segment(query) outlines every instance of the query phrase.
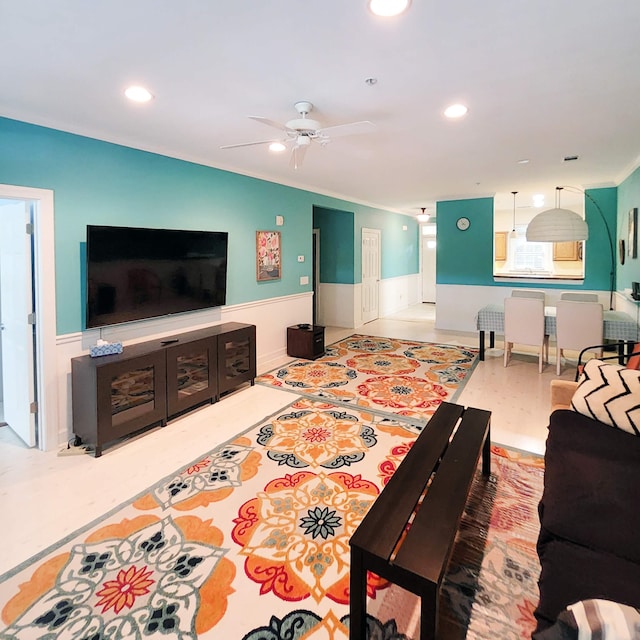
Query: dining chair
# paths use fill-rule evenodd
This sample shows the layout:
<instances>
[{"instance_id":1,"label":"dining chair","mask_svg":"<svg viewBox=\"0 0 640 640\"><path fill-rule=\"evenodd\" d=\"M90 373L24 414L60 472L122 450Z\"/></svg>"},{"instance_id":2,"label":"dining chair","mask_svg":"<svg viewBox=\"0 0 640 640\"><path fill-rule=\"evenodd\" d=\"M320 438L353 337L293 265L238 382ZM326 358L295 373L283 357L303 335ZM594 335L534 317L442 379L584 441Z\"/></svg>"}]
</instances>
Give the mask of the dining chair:
<instances>
[{"instance_id":1,"label":"dining chair","mask_svg":"<svg viewBox=\"0 0 640 640\"><path fill-rule=\"evenodd\" d=\"M509 361L514 343L539 347L539 373L542 373L543 362L548 362L549 338L545 333L544 300L539 298L513 296L505 299L504 306L504 366L506 367Z\"/></svg>"},{"instance_id":2,"label":"dining chair","mask_svg":"<svg viewBox=\"0 0 640 640\"><path fill-rule=\"evenodd\" d=\"M560 376L562 365L562 359L564 350L580 351L592 345L593 352L598 357L602 357L603 329L603 307L601 303L593 302L585 302L560 299L556 305L556 346L557 352L556 373Z\"/></svg>"},{"instance_id":3,"label":"dining chair","mask_svg":"<svg viewBox=\"0 0 640 640\"><path fill-rule=\"evenodd\" d=\"M598 302L598 295L594 293L568 292L562 292L560 298L562 300L567 300L583 302Z\"/></svg>"},{"instance_id":4,"label":"dining chair","mask_svg":"<svg viewBox=\"0 0 640 640\"><path fill-rule=\"evenodd\" d=\"M539 290L517 289L513 289L511 295L513 297L518 297L533 298L545 300L545 292Z\"/></svg>"}]
</instances>

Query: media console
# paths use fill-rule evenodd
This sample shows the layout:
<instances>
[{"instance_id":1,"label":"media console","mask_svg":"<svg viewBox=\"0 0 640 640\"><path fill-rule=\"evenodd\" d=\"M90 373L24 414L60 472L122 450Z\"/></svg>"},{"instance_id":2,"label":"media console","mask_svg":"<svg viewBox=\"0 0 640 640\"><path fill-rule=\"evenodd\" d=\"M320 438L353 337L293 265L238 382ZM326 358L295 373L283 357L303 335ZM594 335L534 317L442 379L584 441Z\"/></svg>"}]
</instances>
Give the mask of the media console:
<instances>
[{"instance_id":1,"label":"media console","mask_svg":"<svg viewBox=\"0 0 640 640\"><path fill-rule=\"evenodd\" d=\"M73 430L77 442L93 446L97 457L101 456L104 445L157 423L164 427L168 420L206 402L217 402L222 394L248 381L253 385L256 374L256 329L254 325L235 323L226 323L202 329L126 346L121 354L97 357L81 356L72 359L72 396Z\"/></svg>"}]
</instances>

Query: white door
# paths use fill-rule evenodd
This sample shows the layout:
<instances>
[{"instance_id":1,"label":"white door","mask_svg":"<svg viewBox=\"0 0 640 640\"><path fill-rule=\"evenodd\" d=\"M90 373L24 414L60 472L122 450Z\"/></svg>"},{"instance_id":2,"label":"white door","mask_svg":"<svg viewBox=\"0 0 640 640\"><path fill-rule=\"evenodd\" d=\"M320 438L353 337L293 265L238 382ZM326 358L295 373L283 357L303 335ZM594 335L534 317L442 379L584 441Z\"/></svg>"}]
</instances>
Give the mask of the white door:
<instances>
[{"instance_id":1,"label":"white door","mask_svg":"<svg viewBox=\"0 0 640 640\"><path fill-rule=\"evenodd\" d=\"M362 316L363 324L379 318L379 292L380 270L380 244L381 234L380 230L364 229L362 231Z\"/></svg>"},{"instance_id":2,"label":"white door","mask_svg":"<svg viewBox=\"0 0 640 640\"><path fill-rule=\"evenodd\" d=\"M35 415L30 410L35 395L34 374L34 362L33 325L29 323L29 316L33 311L32 266L31 236L27 232L26 226L29 221L29 203L22 201L9 202L4 200L5 205L0 207L0 289L2 293L0 322L2 343L2 357L4 420L28 446L34 446L36 442Z\"/></svg>"},{"instance_id":3,"label":"white door","mask_svg":"<svg viewBox=\"0 0 640 640\"><path fill-rule=\"evenodd\" d=\"M431 225L425 225L426 234L422 235L422 301L429 303L436 303L436 247L435 224Z\"/></svg>"}]
</instances>

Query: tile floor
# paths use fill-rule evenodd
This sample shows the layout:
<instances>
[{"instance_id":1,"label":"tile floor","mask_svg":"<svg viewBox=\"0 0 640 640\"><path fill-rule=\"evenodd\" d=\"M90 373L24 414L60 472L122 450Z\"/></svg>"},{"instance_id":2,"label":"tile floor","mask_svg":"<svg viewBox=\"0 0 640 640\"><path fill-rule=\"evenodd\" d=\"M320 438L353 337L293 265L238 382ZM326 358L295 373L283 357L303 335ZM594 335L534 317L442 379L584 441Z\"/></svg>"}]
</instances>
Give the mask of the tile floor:
<instances>
[{"instance_id":1,"label":"tile floor","mask_svg":"<svg viewBox=\"0 0 640 640\"><path fill-rule=\"evenodd\" d=\"M288 392L258 385L244 387L215 404L206 406L172 422L164 429L158 428L111 448L99 459L88 455L59 456L57 452L42 452L24 447L8 427L0 427L0 560L0 575L88 523L105 514L158 480L288 404L295 396ZM457 400L460 404L492 410L492 440L497 443L538 453L544 452L549 402L549 383L555 376L555 366L549 363L542 374L537 373L537 360L533 355L515 354L507 368L503 367L501 349L489 350L485 362L480 362ZM371 322L355 330L327 327L325 336L327 345L353 333L412 339L477 347L477 334L448 332L434 329L434 305L421 304L391 316ZM567 365L561 377L572 380L574 369Z\"/></svg>"}]
</instances>

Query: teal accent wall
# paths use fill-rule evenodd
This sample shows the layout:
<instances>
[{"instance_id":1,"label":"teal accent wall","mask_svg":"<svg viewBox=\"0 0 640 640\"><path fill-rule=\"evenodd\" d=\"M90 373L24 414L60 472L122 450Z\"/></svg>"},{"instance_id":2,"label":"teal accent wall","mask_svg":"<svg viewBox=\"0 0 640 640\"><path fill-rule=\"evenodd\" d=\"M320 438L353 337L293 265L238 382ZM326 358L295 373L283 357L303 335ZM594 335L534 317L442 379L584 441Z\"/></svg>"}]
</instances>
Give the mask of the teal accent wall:
<instances>
[{"instance_id":1,"label":"teal accent wall","mask_svg":"<svg viewBox=\"0 0 640 640\"><path fill-rule=\"evenodd\" d=\"M515 282L495 282L493 272L494 206L492 197L438 202L436 206L437 232L437 284L500 286L513 287ZM601 290L609 290L611 265L609 240L601 217L592 201L585 197L585 215L589 230L589 238L585 247L585 273L584 284L577 286L541 281L535 283L535 288L551 288ZM610 227L612 235L615 239L616 229L617 188L587 189L588 194L597 202ZM456 226L456 221L463 216L469 218L471 225L466 231L460 231ZM640 177L637 192L640 196Z\"/></svg>"},{"instance_id":2,"label":"teal accent wall","mask_svg":"<svg viewBox=\"0 0 640 640\"><path fill-rule=\"evenodd\" d=\"M473 199L436 202L437 237L436 258L437 263L436 274L436 284L445 284L493 285L493 267L494 207L493 198ZM467 231L460 231L455 224L460 217L467 217L471 223Z\"/></svg>"},{"instance_id":3,"label":"teal accent wall","mask_svg":"<svg viewBox=\"0 0 640 640\"><path fill-rule=\"evenodd\" d=\"M320 283L355 284L361 282L362 246L362 229L381 230L381 277L385 279L419 273L419 224L415 217L398 214L390 215L382 211L359 205L354 205L355 209L351 211L314 207L314 227L320 230Z\"/></svg>"},{"instance_id":4,"label":"teal accent wall","mask_svg":"<svg viewBox=\"0 0 640 640\"><path fill-rule=\"evenodd\" d=\"M617 275L617 290L621 291L632 288L631 282L640 282L640 252L635 260L626 254L624 265L620 265L618 255L618 239L625 239L625 252L628 245L628 221L629 211L633 208L638 208L640 217L640 168L638 168L618 186L617 220L618 224L618 231L616 243Z\"/></svg>"},{"instance_id":5,"label":"teal accent wall","mask_svg":"<svg viewBox=\"0 0 640 640\"><path fill-rule=\"evenodd\" d=\"M86 239L86 224L95 224L229 231L229 249L227 304L231 305L311 291L311 285L299 285L300 276L311 276L313 206L350 211L358 218L405 219L410 225L412 218L330 197L197 164L5 118L0 118L0 183L53 190L55 211L56 322L59 335L83 330L83 317L81 299L83 290L81 245ZM282 234L282 278L278 281L257 283L255 269L255 234L256 230L279 230ZM411 252L405 244L397 247L389 245L392 255L387 258L393 265L386 268L390 273L414 268L404 256ZM359 274L359 243L354 240L352 245L354 272ZM284 215L285 226L275 227L275 215ZM305 262L297 263L297 255L305 255ZM417 273L417 267L404 273ZM412 252L418 253L417 242Z\"/></svg>"},{"instance_id":6,"label":"teal accent wall","mask_svg":"<svg viewBox=\"0 0 640 640\"><path fill-rule=\"evenodd\" d=\"M354 267L355 263L354 252L354 241L355 233L354 220L355 216L354 212L341 210L334 210L321 207L314 207L313 226L319 230L320 243L320 255L319 276L320 282L325 283L354 284Z\"/></svg>"}]
</instances>

